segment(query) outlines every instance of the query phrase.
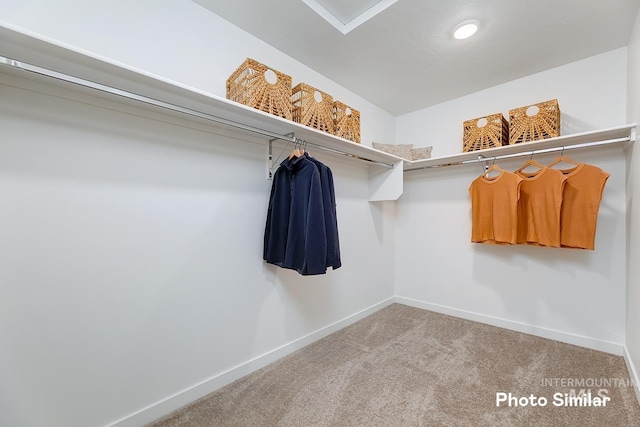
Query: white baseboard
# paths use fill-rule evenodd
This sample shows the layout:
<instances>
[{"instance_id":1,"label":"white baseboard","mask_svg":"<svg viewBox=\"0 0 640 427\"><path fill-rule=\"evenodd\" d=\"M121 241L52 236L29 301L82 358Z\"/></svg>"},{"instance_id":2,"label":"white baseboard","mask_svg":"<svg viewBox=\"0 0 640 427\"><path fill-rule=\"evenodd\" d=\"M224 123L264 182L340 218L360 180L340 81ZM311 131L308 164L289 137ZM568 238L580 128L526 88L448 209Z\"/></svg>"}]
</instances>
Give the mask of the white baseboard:
<instances>
[{"instance_id":1,"label":"white baseboard","mask_svg":"<svg viewBox=\"0 0 640 427\"><path fill-rule=\"evenodd\" d=\"M638 372L635 367L632 359L629 353L627 348L625 346L623 357L633 383L635 394L639 404L640 404L640 379L638 375Z\"/></svg>"},{"instance_id":2,"label":"white baseboard","mask_svg":"<svg viewBox=\"0 0 640 427\"><path fill-rule=\"evenodd\" d=\"M520 332L587 348L614 354L620 356L623 354L624 346L620 344L603 341L591 338L567 333L522 323L494 317L422 301L413 299L396 296L395 301L397 303L469 320Z\"/></svg>"},{"instance_id":3,"label":"white baseboard","mask_svg":"<svg viewBox=\"0 0 640 427\"><path fill-rule=\"evenodd\" d=\"M275 361L339 330L395 302L395 298L391 297L323 328L248 361L172 395L108 425L107 427L138 427L144 425L164 416L202 397Z\"/></svg>"},{"instance_id":4,"label":"white baseboard","mask_svg":"<svg viewBox=\"0 0 640 427\"><path fill-rule=\"evenodd\" d=\"M382 301L356 313L262 355L256 357L155 403L110 424L106 427L136 427L147 424L180 408L273 362L339 330L393 303L397 303L503 328L609 353L623 356L631 377L634 383L634 389L640 403L640 395L638 373L633 365L632 361L623 345L571 334L458 309L403 297L395 296Z\"/></svg>"}]
</instances>

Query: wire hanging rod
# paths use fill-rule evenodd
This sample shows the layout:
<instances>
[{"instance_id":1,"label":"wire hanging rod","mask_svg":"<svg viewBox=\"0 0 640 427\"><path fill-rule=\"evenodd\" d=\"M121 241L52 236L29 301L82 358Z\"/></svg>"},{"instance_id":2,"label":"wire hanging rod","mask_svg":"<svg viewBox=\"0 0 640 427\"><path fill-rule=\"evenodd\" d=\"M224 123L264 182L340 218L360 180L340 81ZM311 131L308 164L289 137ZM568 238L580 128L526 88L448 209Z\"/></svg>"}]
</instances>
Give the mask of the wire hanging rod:
<instances>
[{"instance_id":1,"label":"wire hanging rod","mask_svg":"<svg viewBox=\"0 0 640 427\"><path fill-rule=\"evenodd\" d=\"M493 156L484 156L479 153L478 158L449 163L434 165L429 165L414 169L405 170L404 173L429 169L430 169L467 164L473 164L505 159L549 153L553 152L584 148L631 141L632 137L620 137L622 138L617 138L599 141L548 148L542 149L524 151L516 153Z\"/></svg>"},{"instance_id":2,"label":"wire hanging rod","mask_svg":"<svg viewBox=\"0 0 640 427\"><path fill-rule=\"evenodd\" d=\"M362 161L392 169L393 165L349 153L300 139L291 134L283 135L221 117L135 93L52 70L6 57L0 55L0 65L77 85L160 108L176 112L248 132L271 138L271 141L280 140L292 143L302 143L318 149L354 158Z\"/></svg>"}]
</instances>

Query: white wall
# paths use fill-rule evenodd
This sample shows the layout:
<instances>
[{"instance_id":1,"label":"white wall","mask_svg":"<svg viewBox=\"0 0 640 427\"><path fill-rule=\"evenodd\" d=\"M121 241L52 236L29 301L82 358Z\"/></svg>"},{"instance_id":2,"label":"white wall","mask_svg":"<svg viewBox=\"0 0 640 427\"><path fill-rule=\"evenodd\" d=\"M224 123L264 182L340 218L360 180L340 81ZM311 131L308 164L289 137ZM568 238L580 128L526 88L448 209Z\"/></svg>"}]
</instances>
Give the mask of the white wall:
<instances>
[{"instance_id":1,"label":"white wall","mask_svg":"<svg viewBox=\"0 0 640 427\"><path fill-rule=\"evenodd\" d=\"M433 146L432 157L454 154L462 152L463 121L501 112L509 120L508 110L515 108L552 99L558 99L561 115L561 135L569 134L624 124L626 111L624 94L626 86L626 71L624 67L626 59L626 48L622 48L571 64L536 74L431 107L398 117L396 121L396 133L397 143L412 143L418 146Z\"/></svg>"},{"instance_id":2,"label":"white wall","mask_svg":"<svg viewBox=\"0 0 640 427\"><path fill-rule=\"evenodd\" d=\"M640 361L640 304L640 266L638 262L640 258L640 199L637 193L640 189L640 151L636 145L630 152L629 178L627 184L627 207L628 211L627 216L629 222L628 267L626 302L626 345L628 357L631 361L635 376L636 383L640 385L639 377ZM640 123L640 13L639 11L628 47L628 123Z\"/></svg>"},{"instance_id":3,"label":"white wall","mask_svg":"<svg viewBox=\"0 0 640 427\"><path fill-rule=\"evenodd\" d=\"M530 331L584 344L615 349L624 342L625 226L624 162L620 153L608 148L571 156L593 163L612 173L602 204L595 253L520 247L505 249L470 245L467 186L480 171L471 165L405 175L405 194L397 204L367 202L367 170L359 164L321 157L334 170L344 267L323 277L304 278L261 262L261 243L269 186L264 177L264 143L157 116L131 116L104 102L91 105L74 95L7 78L0 87L0 284L0 424L15 426L83 426L108 424L142 409L142 414L129 420L138 424L258 366L331 329L335 323L392 297L395 273L398 296L417 305ZM223 97L225 78L248 56L328 92L361 111L363 144L375 141L434 145L434 156L460 152L463 120L556 97L563 111L563 134L625 123L626 49L621 49L491 89L397 119L189 1L177 0L154 1L6 0L0 3L2 24L19 28ZM638 366L637 317L628 316L627 346ZM630 69L638 69L638 25L629 52ZM636 85L630 92L630 111L640 111ZM630 267L629 294L639 274ZM634 254L639 242L636 229L630 243Z\"/></svg>"},{"instance_id":4,"label":"white wall","mask_svg":"<svg viewBox=\"0 0 640 427\"><path fill-rule=\"evenodd\" d=\"M0 426L93 426L107 424L148 408L121 425L140 425L316 338L370 307L376 308L393 296L393 204L368 202L368 169L359 164L311 153L331 166L335 177L343 267L326 275L306 278L262 263L262 238L270 185L265 178L266 147L264 142L152 114L126 115L119 106L4 76L0 86L0 284ZM394 138L394 120L388 114L187 0L90 2L70 1L2 1L0 13L5 25L20 28L98 55L223 96L225 78L247 57L252 57L320 88L362 111L363 141Z\"/></svg>"},{"instance_id":5,"label":"white wall","mask_svg":"<svg viewBox=\"0 0 640 427\"><path fill-rule=\"evenodd\" d=\"M124 0L106 1L60 0L53 2L46 0L3 0L0 4L0 25L23 29L132 67L224 97L226 79L248 56L291 76L294 84L304 82L328 93L337 99L361 111L362 129L362 143L370 146L372 140L379 142L392 142L395 136L394 119L391 115L260 40L243 31L190 0L137 0L133 2Z\"/></svg>"},{"instance_id":6,"label":"white wall","mask_svg":"<svg viewBox=\"0 0 640 427\"><path fill-rule=\"evenodd\" d=\"M466 165L405 174L404 193L397 205L396 294L406 302L427 308L595 348L621 353L624 342L625 272L626 237L625 232L625 158L621 148L600 148L587 151L571 151L570 156L576 160L594 164L611 173L600 209L595 251L585 251L517 246L491 246L470 243L470 216L469 185L482 171L479 165ZM462 151L462 124L464 120L498 112L508 115L508 109L557 98L562 112L562 133L566 134L626 124L626 47L537 74L400 117L397 121L398 142L419 142L423 145L432 145L435 157ZM527 159L498 162L505 169L514 170ZM551 161L556 155L538 156L540 162Z\"/></svg>"}]
</instances>

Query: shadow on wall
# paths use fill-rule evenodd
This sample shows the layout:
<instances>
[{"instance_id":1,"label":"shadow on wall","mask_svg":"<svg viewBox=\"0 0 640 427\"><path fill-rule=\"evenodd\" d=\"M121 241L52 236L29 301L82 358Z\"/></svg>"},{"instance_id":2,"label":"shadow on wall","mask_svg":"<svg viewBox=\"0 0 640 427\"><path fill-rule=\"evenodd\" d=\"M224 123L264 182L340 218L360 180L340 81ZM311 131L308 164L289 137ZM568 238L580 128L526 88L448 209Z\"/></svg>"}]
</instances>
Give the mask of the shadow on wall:
<instances>
[{"instance_id":1,"label":"shadow on wall","mask_svg":"<svg viewBox=\"0 0 640 427\"><path fill-rule=\"evenodd\" d=\"M634 224L633 217L634 184L636 173L640 173L638 169L633 167L634 156L640 157L640 152L635 151L635 142L627 149L626 164L626 174L627 178L626 183L626 210L627 214L626 219L626 228L628 236L626 243L626 251L627 279L628 281L631 273L631 260L630 256L632 248L632 243L634 232L634 227L639 225L637 221ZM640 165L640 161L636 163Z\"/></svg>"},{"instance_id":2,"label":"shadow on wall","mask_svg":"<svg viewBox=\"0 0 640 427\"><path fill-rule=\"evenodd\" d=\"M561 131L560 135L563 136L572 134L585 132L593 130L593 125L574 116L565 113L561 113Z\"/></svg>"},{"instance_id":3,"label":"shadow on wall","mask_svg":"<svg viewBox=\"0 0 640 427\"><path fill-rule=\"evenodd\" d=\"M276 269L276 278L280 280L280 285L276 285L274 291L280 301L278 305L284 310L281 318L283 325L277 325L287 332L284 343L288 343L305 335L305 331L314 331L326 326L327 314L336 304L334 287L338 280L339 270L333 271L329 270L327 274L315 276L302 276L292 270L288 270L269 265L268 269Z\"/></svg>"},{"instance_id":4,"label":"shadow on wall","mask_svg":"<svg viewBox=\"0 0 640 427\"><path fill-rule=\"evenodd\" d=\"M229 131L221 129L214 134L210 128L164 115L150 112L146 116L129 114L106 108L97 100L98 105L91 105L14 88L2 89L6 102L0 111L13 124L3 130L10 135L14 133L24 143L19 146L11 146L10 156L3 156L0 165L7 172L33 175L37 173L44 175L49 179L74 180L80 175L83 182L105 182L110 184L139 185L154 187L181 187L225 190L231 186L238 189L265 187L265 172L266 150L255 137L238 138L229 136ZM18 169L23 162L10 161L14 156L19 159L30 158L29 169ZM45 154L50 152L59 156L59 162L50 162L46 155L37 156L33 153ZM29 125L37 121L38 127Z\"/></svg>"},{"instance_id":5,"label":"shadow on wall","mask_svg":"<svg viewBox=\"0 0 640 427\"><path fill-rule=\"evenodd\" d=\"M388 230L385 229L385 219L384 217L385 213L388 209L388 204L394 202L387 202L384 201L380 202L370 202L369 205L370 210L376 236L378 243L384 244L385 240L385 234Z\"/></svg>"}]
</instances>

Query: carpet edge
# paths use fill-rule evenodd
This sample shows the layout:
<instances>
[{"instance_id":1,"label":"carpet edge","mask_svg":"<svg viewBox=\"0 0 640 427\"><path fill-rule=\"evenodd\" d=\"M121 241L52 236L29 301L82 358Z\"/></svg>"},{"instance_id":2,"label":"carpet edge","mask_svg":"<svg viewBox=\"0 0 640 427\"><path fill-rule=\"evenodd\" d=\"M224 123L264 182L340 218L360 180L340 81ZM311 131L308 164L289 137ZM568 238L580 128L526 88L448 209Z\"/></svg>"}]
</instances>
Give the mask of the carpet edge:
<instances>
[{"instance_id":1,"label":"carpet edge","mask_svg":"<svg viewBox=\"0 0 640 427\"><path fill-rule=\"evenodd\" d=\"M394 303L396 296L392 296L357 312L288 343L262 354L171 395L109 424L104 427L136 427L147 424L171 413L190 403L282 358L354 323Z\"/></svg>"},{"instance_id":2,"label":"carpet edge","mask_svg":"<svg viewBox=\"0 0 640 427\"><path fill-rule=\"evenodd\" d=\"M569 333L528 324L513 321L506 319L489 316L473 312L404 297L396 296L394 301L397 303L451 316L486 324L506 329L570 344L616 355L622 356L625 348L623 344L615 343Z\"/></svg>"}]
</instances>

